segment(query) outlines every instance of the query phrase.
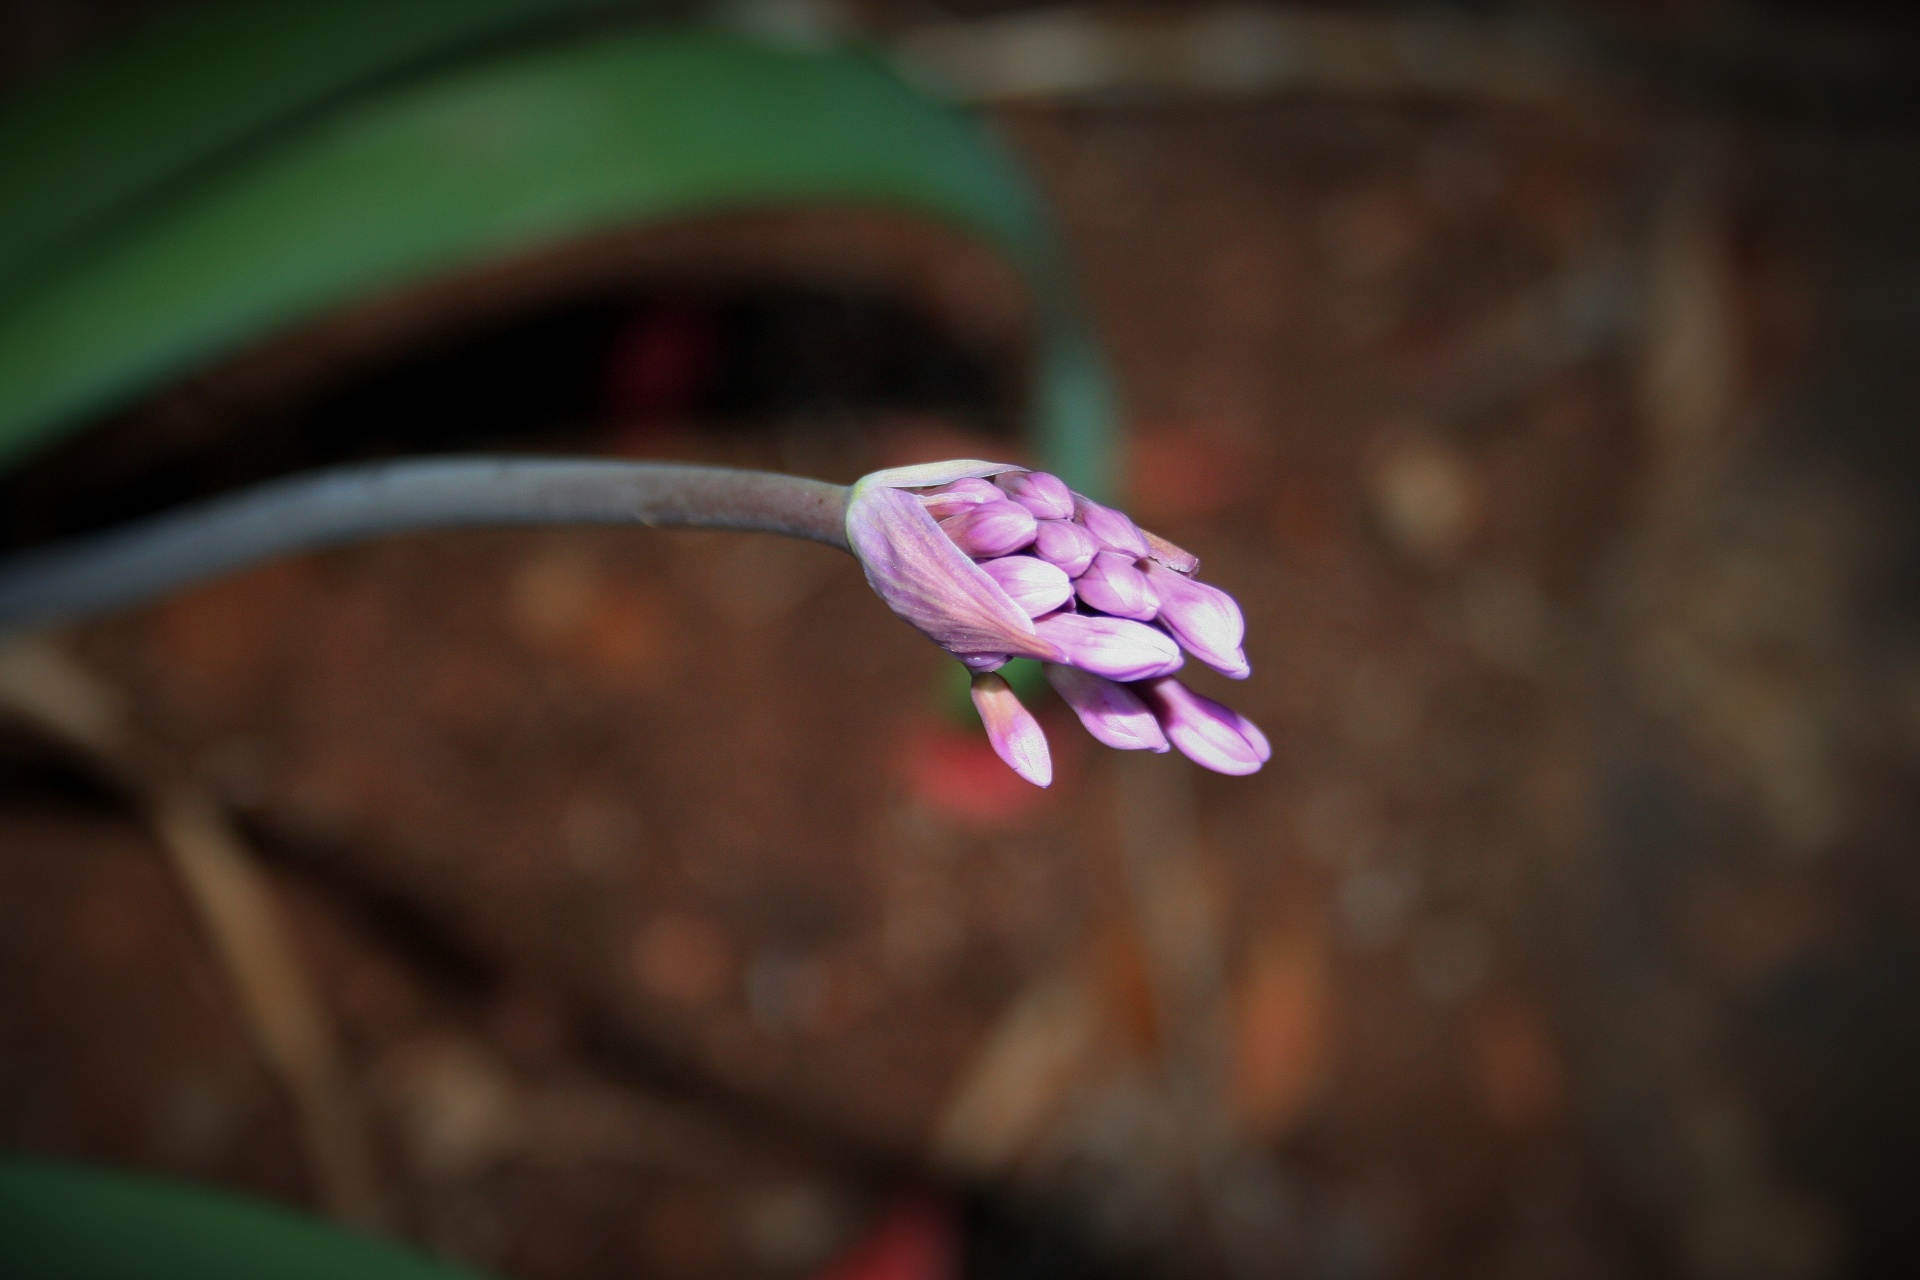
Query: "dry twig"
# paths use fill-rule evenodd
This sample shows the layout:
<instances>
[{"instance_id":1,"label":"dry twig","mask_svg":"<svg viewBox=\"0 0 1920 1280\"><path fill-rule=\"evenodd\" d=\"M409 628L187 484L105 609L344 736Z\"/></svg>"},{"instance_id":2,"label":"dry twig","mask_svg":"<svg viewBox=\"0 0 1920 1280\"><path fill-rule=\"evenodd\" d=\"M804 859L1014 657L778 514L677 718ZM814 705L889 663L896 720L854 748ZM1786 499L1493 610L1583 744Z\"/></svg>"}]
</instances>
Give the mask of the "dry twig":
<instances>
[{"instance_id":1,"label":"dry twig","mask_svg":"<svg viewBox=\"0 0 1920 1280\"><path fill-rule=\"evenodd\" d=\"M383 1225L385 1203L369 1126L349 1081L333 1025L304 973L268 884L232 823L203 789L164 766L140 742L114 691L47 638L28 638L0 645L0 708L12 712L71 749L137 805L154 832L235 988L246 1027L293 1103L320 1202L331 1216L354 1227L377 1228Z\"/></svg>"}]
</instances>

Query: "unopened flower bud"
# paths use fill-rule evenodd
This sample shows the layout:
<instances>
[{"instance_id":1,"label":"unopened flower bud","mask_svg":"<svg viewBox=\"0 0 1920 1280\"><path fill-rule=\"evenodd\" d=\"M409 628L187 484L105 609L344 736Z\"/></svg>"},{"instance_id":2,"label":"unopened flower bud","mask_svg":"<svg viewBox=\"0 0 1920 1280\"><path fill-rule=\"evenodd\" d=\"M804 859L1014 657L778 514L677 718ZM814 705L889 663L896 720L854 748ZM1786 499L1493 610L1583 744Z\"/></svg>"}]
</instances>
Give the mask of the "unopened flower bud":
<instances>
[{"instance_id":1,"label":"unopened flower bud","mask_svg":"<svg viewBox=\"0 0 1920 1280\"><path fill-rule=\"evenodd\" d=\"M997 557L1019 550L1033 542L1036 535L1036 520L1030 511L1014 502L1003 499L978 505L940 522L940 526L962 551L975 558Z\"/></svg>"},{"instance_id":2,"label":"unopened flower bud","mask_svg":"<svg viewBox=\"0 0 1920 1280\"><path fill-rule=\"evenodd\" d=\"M1148 579L1127 556L1112 552L1101 552L1095 556L1090 567L1074 582L1074 591L1085 605L1112 616L1143 621L1152 621L1158 609L1158 598Z\"/></svg>"},{"instance_id":3,"label":"unopened flower bud","mask_svg":"<svg viewBox=\"0 0 1920 1280\"><path fill-rule=\"evenodd\" d=\"M996 666L1009 654L1047 659L1058 657L1051 644L1038 637L1032 618L942 530L912 491L996 473L997 465L969 460L880 471L861 479L850 496L846 519L847 538L876 593L899 615L961 661L983 660Z\"/></svg>"},{"instance_id":4,"label":"unopened flower bud","mask_svg":"<svg viewBox=\"0 0 1920 1280\"><path fill-rule=\"evenodd\" d=\"M1242 646L1245 630L1244 616L1236 602L1225 592L1149 561L1145 576L1159 597L1158 620L1172 632L1189 652L1228 676L1239 680L1251 674Z\"/></svg>"},{"instance_id":5,"label":"unopened flower bud","mask_svg":"<svg viewBox=\"0 0 1920 1280\"><path fill-rule=\"evenodd\" d=\"M1050 753L1044 733L1037 721L1019 701L1011 687L1003 677L993 674L976 674L972 681L971 698L980 715L995 753L1022 778L1040 787L1050 786L1052 778Z\"/></svg>"},{"instance_id":6,"label":"unopened flower bud","mask_svg":"<svg viewBox=\"0 0 1920 1280\"><path fill-rule=\"evenodd\" d=\"M1075 496L1075 518L1103 547L1137 558L1145 557L1150 553L1146 540L1132 520L1122 513L1087 499Z\"/></svg>"},{"instance_id":7,"label":"unopened flower bud","mask_svg":"<svg viewBox=\"0 0 1920 1280\"><path fill-rule=\"evenodd\" d=\"M1169 749L1168 741L1149 707L1127 687L1091 673L1049 662L1043 669L1049 682L1062 699L1076 714L1090 735L1105 745L1120 750L1147 750L1163 753Z\"/></svg>"},{"instance_id":8,"label":"unopened flower bud","mask_svg":"<svg viewBox=\"0 0 1920 1280\"><path fill-rule=\"evenodd\" d=\"M921 502L935 520L943 520L984 503L1005 500L1006 496L990 481L978 478L968 478L943 486L922 495Z\"/></svg>"},{"instance_id":9,"label":"unopened flower bud","mask_svg":"<svg viewBox=\"0 0 1920 1280\"><path fill-rule=\"evenodd\" d=\"M1184 660L1177 644L1165 633L1143 623L1111 617L1060 613L1035 620L1036 633L1058 651L1058 661L1116 681L1131 681L1166 675L1180 668Z\"/></svg>"},{"instance_id":10,"label":"unopened flower bud","mask_svg":"<svg viewBox=\"0 0 1920 1280\"><path fill-rule=\"evenodd\" d=\"M1099 548L1092 535L1076 523L1066 520L1043 520L1038 523L1034 551L1038 557L1058 566L1071 578L1085 572Z\"/></svg>"},{"instance_id":11,"label":"unopened flower bud","mask_svg":"<svg viewBox=\"0 0 1920 1280\"><path fill-rule=\"evenodd\" d=\"M1196 763L1223 774L1240 775L1254 773L1270 758L1271 748L1265 736L1251 721L1219 703L1189 689L1171 677L1145 681L1133 687L1151 707L1171 744Z\"/></svg>"},{"instance_id":12,"label":"unopened flower bud","mask_svg":"<svg viewBox=\"0 0 1920 1280\"><path fill-rule=\"evenodd\" d=\"M1040 519L1064 519L1073 516L1073 495L1062 480L1050 474L1039 472L1007 472L995 477L993 483L1014 501L1025 507Z\"/></svg>"},{"instance_id":13,"label":"unopened flower bud","mask_svg":"<svg viewBox=\"0 0 1920 1280\"><path fill-rule=\"evenodd\" d=\"M853 486L846 508L846 539L886 605L974 672L973 696L996 752L1024 778L1044 787L1051 779L1050 755L1038 724L995 671L1015 656L1041 660L1050 682L1095 738L1115 748L1164 751L1173 746L1208 768L1228 773L1252 773L1269 755L1266 740L1249 720L1165 677L1182 667L1184 648L1231 675L1246 676L1241 611L1225 593L1191 579L1197 558L1136 526L1124 515L1070 492L1072 518L1046 515L1063 509L1058 479L1005 464L960 460L876 471Z\"/></svg>"},{"instance_id":14,"label":"unopened flower bud","mask_svg":"<svg viewBox=\"0 0 1920 1280\"><path fill-rule=\"evenodd\" d=\"M998 583L1007 594L1031 616L1038 617L1062 607L1073 594L1073 583L1059 567L1028 555L1011 555L982 562L979 567Z\"/></svg>"}]
</instances>

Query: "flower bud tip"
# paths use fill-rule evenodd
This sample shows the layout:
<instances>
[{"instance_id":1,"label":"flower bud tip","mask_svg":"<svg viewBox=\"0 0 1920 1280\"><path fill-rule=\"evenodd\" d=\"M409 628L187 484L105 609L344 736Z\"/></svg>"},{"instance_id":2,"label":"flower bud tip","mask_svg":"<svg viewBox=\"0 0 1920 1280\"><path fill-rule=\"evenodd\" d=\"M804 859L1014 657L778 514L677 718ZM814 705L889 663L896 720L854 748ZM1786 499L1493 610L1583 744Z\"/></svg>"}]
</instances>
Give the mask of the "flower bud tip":
<instances>
[{"instance_id":1,"label":"flower bud tip","mask_svg":"<svg viewBox=\"0 0 1920 1280\"><path fill-rule=\"evenodd\" d=\"M1167 675L1180 668L1184 660L1177 644L1164 631L1136 621L1102 616L1057 613L1035 620L1035 628L1041 639L1053 645L1063 663L1117 681L1125 682Z\"/></svg>"},{"instance_id":2,"label":"flower bud tip","mask_svg":"<svg viewBox=\"0 0 1920 1280\"><path fill-rule=\"evenodd\" d=\"M1039 472L1007 472L995 477L993 483L1014 501L1024 506L1040 519L1063 519L1073 516L1074 505L1072 493L1061 480L1050 474Z\"/></svg>"},{"instance_id":3,"label":"flower bud tip","mask_svg":"<svg viewBox=\"0 0 1920 1280\"><path fill-rule=\"evenodd\" d=\"M1036 519L1026 508L1009 500L1001 499L976 505L941 522L941 527L962 551L975 558L999 557L1021 549L1034 541L1036 534Z\"/></svg>"},{"instance_id":4,"label":"flower bud tip","mask_svg":"<svg viewBox=\"0 0 1920 1280\"><path fill-rule=\"evenodd\" d=\"M1090 735L1105 745L1119 750L1148 750L1164 754L1169 748L1169 743L1149 707L1126 686L1075 668L1050 663L1043 666L1046 678L1065 703L1074 711Z\"/></svg>"},{"instance_id":5,"label":"flower bud tip","mask_svg":"<svg viewBox=\"0 0 1920 1280\"><path fill-rule=\"evenodd\" d=\"M1150 622L1159 610L1158 598L1148 579L1127 556L1112 552L1101 552L1095 556L1089 568L1074 584L1075 594L1088 606L1111 616Z\"/></svg>"},{"instance_id":6,"label":"flower bud tip","mask_svg":"<svg viewBox=\"0 0 1920 1280\"><path fill-rule=\"evenodd\" d=\"M1171 744L1196 763L1222 774L1241 775L1256 773L1271 756L1271 748L1264 734L1249 719L1169 678L1141 682L1133 687L1151 708Z\"/></svg>"},{"instance_id":7,"label":"flower bud tip","mask_svg":"<svg viewBox=\"0 0 1920 1280\"><path fill-rule=\"evenodd\" d=\"M1048 787L1052 780L1052 767L1049 748L1043 731L1035 718L1020 702L1007 681L999 675L982 673L974 675L970 693L995 753L1022 778L1039 787Z\"/></svg>"},{"instance_id":8,"label":"flower bud tip","mask_svg":"<svg viewBox=\"0 0 1920 1280\"><path fill-rule=\"evenodd\" d=\"M1061 608L1073 595L1073 584L1063 570L1038 558L1025 555L1011 555L982 562L979 567L998 583L1007 594L1031 616L1037 617Z\"/></svg>"}]
</instances>

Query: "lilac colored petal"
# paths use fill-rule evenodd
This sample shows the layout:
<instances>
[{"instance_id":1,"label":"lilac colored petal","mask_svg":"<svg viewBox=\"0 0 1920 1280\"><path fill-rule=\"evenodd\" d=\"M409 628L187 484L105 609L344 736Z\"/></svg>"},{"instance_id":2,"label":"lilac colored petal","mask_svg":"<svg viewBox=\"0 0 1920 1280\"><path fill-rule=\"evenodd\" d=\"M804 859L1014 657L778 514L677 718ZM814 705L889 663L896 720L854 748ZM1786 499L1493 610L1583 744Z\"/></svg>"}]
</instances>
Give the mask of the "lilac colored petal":
<instances>
[{"instance_id":1,"label":"lilac colored petal","mask_svg":"<svg viewBox=\"0 0 1920 1280\"><path fill-rule=\"evenodd\" d=\"M971 671L977 673L983 673L995 671L1004 666L1011 658L1011 654L975 654L957 655L959 661Z\"/></svg>"},{"instance_id":2,"label":"lilac colored petal","mask_svg":"<svg viewBox=\"0 0 1920 1280\"><path fill-rule=\"evenodd\" d=\"M971 696L996 754L1023 779L1043 788L1050 785L1052 778L1050 753L1044 733L1037 721L1023 706L1005 679L995 674L976 674L972 680Z\"/></svg>"},{"instance_id":3,"label":"lilac colored petal","mask_svg":"<svg viewBox=\"0 0 1920 1280\"><path fill-rule=\"evenodd\" d=\"M1112 616L1143 621L1152 621L1158 609L1158 597L1147 578L1129 557L1113 552L1102 552L1095 556L1091 565L1074 583L1075 594L1087 606Z\"/></svg>"},{"instance_id":4,"label":"lilac colored petal","mask_svg":"<svg viewBox=\"0 0 1920 1280\"><path fill-rule=\"evenodd\" d=\"M942 520L970 509L983 503L1004 500L1005 496L991 481L976 478L962 480L919 494L922 504L936 520Z\"/></svg>"},{"instance_id":5,"label":"lilac colored petal","mask_svg":"<svg viewBox=\"0 0 1920 1280\"><path fill-rule=\"evenodd\" d=\"M1008 554L1033 543L1036 533L1036 520L1027 509L1011 501L1002 500L978 505L940 522L940 526L962 551L975 558L989 558Z\"/></svg>"},{"instance_id":6,"label":"lilac colored petal","mask_svg":"<svg viewBox=\"0 0 1920 1280\"><path fill-rule=\"evenodd\" d=\"M1139 558L1149 555L1149 546L1138 528L1129 517L1118 511L1101 505L1079 495L1075 495L1075 518L1103 547Z\"/></svg>"},{"instance_id":7,"label":"lilac colored petal","mask_svg":"<svg viewBox=\"0 0 1920 1280\"><path fill-rule=\"evenodd\" d=\"M1024 506L1040 519L1062 519L1072 517L1074 509L1072 493L1060 479L1048 473L1036 472L1007 472L994 477L992 482L1014 501Z\"/></svg>"},{"instance_id":8,"label":"lilac colored petal","mask_svg":"<svg viewBox=\"0 0 1920 1280\"><path fill-rule=\"evenodd\" d=\"M1142 529L1141 532L1148 544L1150 558L1172 570L1187 576L1193 576L1198 570L1200 561L1198 557L1150 531Z\"/></svg>"},{"instance_id":9,"label":"lilac colored petal","mask_svg":"<svg viewBox=\"0 0 1920 1280\"><path fill-rule=\"evenodd\" d=\"M1058 613L1034 621L1040 638L1052 644L1060 655L1055 660L1116 681L1132 681L1167 675L1179 668L1184 660L1176 643L1166 633L1143 623L1118 618Z\"/></svg>"},{"instance_id":10,"label":"lilac colored petal","mask_svg":"<svg viewBox=\"0 0 1920 1280\"><path fill-rule=\"evenodd\" d=\"M980 478L967 478L916 492L924 500L939 496L959 496L970 497L975 501L992 501L1003 500L1007 495L992 481Z\"/></svg>"},{"instance_id":11,"label":"lilac colored petal","mask_svg":"<svg viewBox=\"0 0 1920 1280\"><path fill-rule=\"evenodd\" d=\"M876 487L921 489L944 485L960 480L972 478L986 478L1003 472L1023 470L1015 464L995 463L969 459L961 459L912 465L873 472L861 478L856 485L856 497L859 490Z\"/></svg>"},{"instance_id":12,"label":"lilac colored petal","mask_svg":"<svg viewBox=\"0 0 1920 1280\"><path fill-rule=\"evenodd\" d=\"M1105 745L1120 750L1140 749L1162 752L1169 750L1169 743L1152 712L1140 698L1125 686L1076 668L1050 663L1042 667L1049 683L1079 718L1089 734Z\"/></svg>"},{"instance_id":13,"label":"lilac colored petal","mask_svg":"<svg viewBox=\"0 0 1920 1280\"><path fill-rule=\"evenodd\" d=\"M1222 590L1188 578L1150 561L1145 574L1160 598L1159 621L1170 629L1188 651L1233 679L1247 678L1251 671L1242 649L1245 627L1243 614L1234 599Z\"/></svg>"},{"instance_id":14,"label":"lilac colored petal","mask_svg":"<svg viewBox=\"0 0 1920 1280\"><path fill-rule=\"evenodd\" d=\"M1172 744L1197 764L1223 774L1242 775L1254 773L1270 758L1271 748L1265 736L1252 722L1218 702L1190 690L1175 679L1163 678L1139 683L1133 686L1151 708Z\"/></svg>"},{"instance_id":15,"label":"lilac colored petal","mask_svg":"<svg viewBox=\"0 0 1920 1280\"><path fill-rule=\"evenodd\" d=\"M980 568L997 582L1007 594L1031 616L1037 617L1057 609L1073 596L1073 583L1061 569L1040 559L1024 555L1013 555L981 562Z\"/></svg>"},{"instance_id":16,"label":"lilac colored petal","mask_svg":"<svg viewBox=\"0 0 1920 1280\"><path fill-rule=\"evenodd\" d=\"M1039 637L1029 616L946 535L911 493L889 487L870 487L861 484L850 501L846 525L850 543L876 593L897 614L956 656L1013 654L1050 659L1057 657L1052 645Z\"/></svg>"},{"instance_id":17,"label":"lilac colored petal","mask_svg":"<svg viewBox=\"0 0 1920 1280\"><path fill-rule=\"evenodd\" d=\"M1040 558L1058 566L1071 577L1077 577L1087 569L1098 550L1098 545L1090 534L1078 524L1065 520L1043 520L1038 523L1034 551Z\"/></svg>"}]
</instances>

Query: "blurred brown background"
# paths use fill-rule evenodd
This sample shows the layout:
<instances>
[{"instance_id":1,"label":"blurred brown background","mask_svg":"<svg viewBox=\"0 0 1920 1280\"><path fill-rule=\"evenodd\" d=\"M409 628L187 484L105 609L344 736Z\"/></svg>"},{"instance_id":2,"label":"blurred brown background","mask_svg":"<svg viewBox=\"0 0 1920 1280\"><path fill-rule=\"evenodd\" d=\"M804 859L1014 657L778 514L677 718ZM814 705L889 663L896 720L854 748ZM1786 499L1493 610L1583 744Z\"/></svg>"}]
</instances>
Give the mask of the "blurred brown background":
<instances>
[{"instance_id":1,"label":"blurred brown background","mask_svg":"<svg viewBox=\"0 0 1920 1280\"><path fill-rule=\"evenodd\" d=\"M1274 739L1274 762L1250 780L1096 750L1054 714L1063 780L1042 797L1008 777L943 702L943 663L828 549L717 535L547 531L415 537L269 567L72 634L67 649L127 702L143 750L232 818L290 922L294 952L340 1037L346 1114L374 1143L359 1190L392 1232L514 1278L808 1275L1047 1275L1778 1278L1915 1275L1920 872L1912 855L1920 732L1913 421L1920 321L1920 132L1911 21L1900 9L1752 3L1312 8L875 3L737 6L732 22L870 36L985 110L1054 200L1129 407L1128 507L1244 603L1255 676L1231 695ZM921 455L1012 455L1028 320L1018 284L975 246L879 215L767 214L612 236L336 319L173 390L1 480L5 540L17 547L263 476L342 458L451 447L573 449L778 467L838 480ZM170 1173L309 1206L321 1202L313 1144L155 840L81 756L20 725L0 739L0 1144ZM0 63L21 85L173 4L0 4Z\"/></svg>"}]
</instances>

